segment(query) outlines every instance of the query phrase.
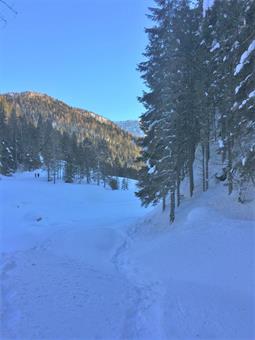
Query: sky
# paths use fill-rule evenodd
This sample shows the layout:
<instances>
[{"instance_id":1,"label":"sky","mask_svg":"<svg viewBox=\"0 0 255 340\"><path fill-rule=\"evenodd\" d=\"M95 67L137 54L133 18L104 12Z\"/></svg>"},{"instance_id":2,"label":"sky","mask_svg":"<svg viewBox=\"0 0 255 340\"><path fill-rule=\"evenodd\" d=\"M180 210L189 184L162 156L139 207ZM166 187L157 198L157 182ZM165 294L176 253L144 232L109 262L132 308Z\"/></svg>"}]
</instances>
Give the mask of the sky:
<instances>
[{"instance_id":1,"label":"sky","mask_svg":"<svg viewBox=\"0 0 255 340\"><path fill-rule=\"evenodd\" d=\"M61 100L72 106L86 109L97 113L113 120L137 119L145 109L137 100L137 96L141 95L144 86L136 67L138 63L144 59L143 54L147 39L144 28L152 25L146 16L149 6L153 5L153 0L7 0L19 14L15 15L6 9L4 5L0 3L0 14L7 19L7 25L0 21L0 93L12 92L33 91L44 93Z\"/></svg>"}]
</instances>

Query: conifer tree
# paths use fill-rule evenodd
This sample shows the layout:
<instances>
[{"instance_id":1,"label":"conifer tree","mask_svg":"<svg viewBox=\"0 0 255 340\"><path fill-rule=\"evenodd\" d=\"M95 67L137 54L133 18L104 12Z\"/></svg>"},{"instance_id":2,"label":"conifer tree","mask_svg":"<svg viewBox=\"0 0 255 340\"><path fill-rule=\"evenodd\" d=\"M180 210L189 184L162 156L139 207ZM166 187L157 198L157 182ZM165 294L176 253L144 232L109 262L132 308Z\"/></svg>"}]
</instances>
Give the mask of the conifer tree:
<instances>
[{"instance_id":1,"label":"conifer tree","mask_svg":"<svg viewBox=\"0 0 255 340\"><path fill-rule=\"evenodd\" d=\"M147 60L139 64L138 68L146 85L149 90L143 94L140 100L145 106L146 111L141 117L141 127L144 132L145 136L141 144L143 150L143 154L141 159L145 164L141 172L141 176L138 186L140 190L136 195L141 198L143 204L147 205L151 203L156 203L167 195L168 188L163 183L162 178L166 173L162 173L160 163L163 157L162 153L164 149L163 137L161 131L167 113L165 93L162 84L166 75L167 61L166 41L169 24L170 12L171 10L169 1L157 0L155 8L150 8L150 18L156 23L153 27L145 30L149 39L149 43L144 54Z\"/></svg>"},{"instance_id":2,"label":"conifer tree","mask_svg":"<svg viewBox=\"0 0 255 340\"><path fill-rule=\"evenodd\" d=\"M234 168L237 173L237 180L240 192L240 200L244 200L244 192L247 183L251 183L255 184L255 2L251 0L246 0L242 2L242 10L240 11L239 26L239 43L235 51L234 77L235 79L235 99L232 104L233 120L233 128L235 139L235 143L233 147L234 159Z\"/></svg>"},{"instance_id":3,"label":"conifer tree","mask_svg":"<svg viewBox=\"0 0 255 340\"><path fill-rule=\"evenodd\" d=\"M15 162L13 156L13 152L11 144L9 143L10 137L10 133L8 127L6 123L4 108L1 104L0 106L0 173L7 176L11 175L15 170Z\"/></svg>"},{"instance_id":4,"label":"conifer tree","mask_svg":"<svg viewBox=\"0 0 255 340\"><path fill-rule=\"evenodd\" d=\"M179 206L181 201L180 184L186 175L189 179L190 196L192 197L195 185L193 169L197 147L201 145L202 163L202 187L205 192L209 187L209 166L211 143L219 142L218 152L222 153L223 171L226 175L229 195L233 190L236 178L240 184L254 181L255 144L254 121L255 80L254 73L255 46L254 27L255 4L253 0L233 0L225 1L215 0L214 4L207 12L203 13L203 2L183 0L156 0L156 8L150 8L150 17L156 25L147 30L149 41L145 54L146 61L140 64L138 68L148 89L139 100L144 104L146 111L141 117L141 126L145 135L141 143L143 151L142 158L144 165L140 175L138 196L145 205L163 200L163 211L166 207L165 199L170 196L170 221L175 220L175 205Z\"/></svg>"}]
</instances>

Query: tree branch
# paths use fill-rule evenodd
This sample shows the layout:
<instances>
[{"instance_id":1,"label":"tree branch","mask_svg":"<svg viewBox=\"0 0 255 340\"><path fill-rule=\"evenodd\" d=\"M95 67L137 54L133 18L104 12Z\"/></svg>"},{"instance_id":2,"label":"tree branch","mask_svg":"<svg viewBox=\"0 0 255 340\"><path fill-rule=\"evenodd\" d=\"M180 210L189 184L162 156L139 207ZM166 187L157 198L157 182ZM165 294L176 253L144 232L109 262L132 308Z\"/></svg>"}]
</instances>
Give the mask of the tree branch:
<instances>
[{"instance_id":1,"label":"tree branch","mask_svg":"<svg viewBox=\"0 0 255 340\"><path fill-rule=\"evenodd\" d=\"M0 15L0 21L4 22L5 25L7 22L7 20L3 17Z\"/></svg>"},{"instance_id":2,"label":"tree branch","mask_svg":"<svg viewBox=\"0 0 255 340\"><path fill-rule=\"evenodd\" d=\"M18 14L18 12L4 0L0 0L0 4L1 3L4 5L11 11L15 14ZM6 21L5 19L1 18L1 20Z\"/></svg>"}]
</instances>

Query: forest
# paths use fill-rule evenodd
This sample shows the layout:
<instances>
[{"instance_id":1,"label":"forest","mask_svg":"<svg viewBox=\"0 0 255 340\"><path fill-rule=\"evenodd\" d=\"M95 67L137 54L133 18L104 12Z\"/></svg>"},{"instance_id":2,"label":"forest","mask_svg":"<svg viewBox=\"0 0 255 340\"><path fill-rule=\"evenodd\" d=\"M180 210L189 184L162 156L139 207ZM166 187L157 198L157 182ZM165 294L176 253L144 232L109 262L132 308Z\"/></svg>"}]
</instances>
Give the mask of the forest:
<instances>
[{"instance_id":1,"label":"forest","mask_svg":"<svg viewBox=\"0 0 255 340\"><path fill-rule=\"evenodd\" d=\"M149 17L153 23L151 28L146 29L149 42L144 53L144 60L138 67L147 89L140 98L146 110L141 117L141 127L145 135L141 142L143 167L140 178L138 195L144 204L157 203L162 200L164 211L166 197L171 197L170 222L175 220L175 207L181 204L181 182L188 177L190 197L194 192L195 187L194 174L194 163L198 154L201 161L201 178L203 191L208 191L212 168L210 160L216 153L221 159L221 171L215 175L218 179L226 182L229 195L234 190L239 190L239 202L245 202L245 189L255 183L255 41L255 2L251 0L215 1L207 11L203 8L203 1L156 0L156 6L150 9Z\"/></svg>"},{"instance_id":2,"label":"forest","mask_svg":"<svg viewBox=\"0 0 255 340\"><path fill-rule=\"evenodd\" d=\"M5 175L10 175L18 170L29 171L45 167L48 174L48 180L55 182L57 178L62 178L68 183L85 179L87 183L95 182L99 184L102 180L104 185L111 180L111 176L137 178L138 171L140 166L135 160L139 154L136 138L122 130L109 120L88 111L72 108L62 102L45 95L28 92L19 94L0 95L0 123L1 147L0 172Z\"/></svg>"}]
</instances>

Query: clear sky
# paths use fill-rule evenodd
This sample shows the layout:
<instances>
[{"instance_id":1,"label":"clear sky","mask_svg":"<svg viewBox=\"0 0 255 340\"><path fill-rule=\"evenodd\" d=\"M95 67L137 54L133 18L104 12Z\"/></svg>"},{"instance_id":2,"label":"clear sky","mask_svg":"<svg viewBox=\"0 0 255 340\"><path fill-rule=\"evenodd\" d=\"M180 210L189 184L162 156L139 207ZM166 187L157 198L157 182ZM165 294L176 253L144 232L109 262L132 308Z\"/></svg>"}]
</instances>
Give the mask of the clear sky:
<instances>
[{"instance_id":1,"label":"clear sky","mask_svg":"<svg viewBox=\"0 0 255 340\"><path fill-rule=\"evenodd\" d=\"M142 105L137 102L137 96L141 95L143 87L142 81L136 69L136 64L143 60L142 54L145 47L147 38L143 28L152 25L146 17L147 7L153 5L153 0L6 0L18 11L18 15L10 14L0 3L0 13L8 19L7 25L0 24L0 93L17 92L30 90L45 93L64 101L70 105L87 109L95 112L113 120L137 119L144 109Z\"/></svg>"}]
</instances>

